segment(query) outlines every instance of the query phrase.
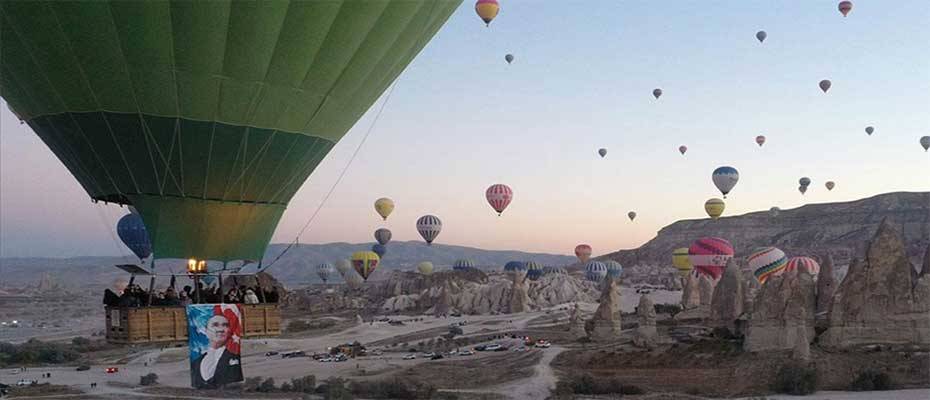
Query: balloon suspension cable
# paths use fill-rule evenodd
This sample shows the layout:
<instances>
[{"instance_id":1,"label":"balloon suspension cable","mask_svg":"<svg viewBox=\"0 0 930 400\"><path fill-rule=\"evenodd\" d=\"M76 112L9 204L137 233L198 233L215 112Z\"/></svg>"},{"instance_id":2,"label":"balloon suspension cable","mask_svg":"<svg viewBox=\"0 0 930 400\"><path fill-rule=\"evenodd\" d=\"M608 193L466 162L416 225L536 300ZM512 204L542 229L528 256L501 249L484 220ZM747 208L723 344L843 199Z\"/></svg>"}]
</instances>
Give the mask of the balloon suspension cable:
<instances>
[{"instance_id":1,"label":"balloon suspension cable","mask_svg":"<svg viewBox=\"0 0 930 400\"><path fill-rule=\"evenodd\" d=\"M267 265L263 268L259 266L259 271L267 270L286 254L292 247L299 244L299 238L309 227L333 193L342 180L363 146L372 132L391 97L396 86L396 81L390 88L373 120L362 139L357 146L350 158L329 190L308 220L296 236L294 240L277 256Z\"/></svg>"}]
</instances>

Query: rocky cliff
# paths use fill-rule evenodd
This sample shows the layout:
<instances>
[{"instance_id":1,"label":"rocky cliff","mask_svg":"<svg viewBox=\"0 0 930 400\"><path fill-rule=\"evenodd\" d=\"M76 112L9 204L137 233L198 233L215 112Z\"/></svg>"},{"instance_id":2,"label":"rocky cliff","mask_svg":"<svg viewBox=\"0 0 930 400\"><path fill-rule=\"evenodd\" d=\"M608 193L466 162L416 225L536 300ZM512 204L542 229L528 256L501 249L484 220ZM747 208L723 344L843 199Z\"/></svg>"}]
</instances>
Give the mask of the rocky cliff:
<instances>
[{"instance_id":1,"label":"rocky cliff","mask_svg":"<svg viewBox=\"0 0 930 400\"><path fill-rule=\"evenodd\" d=\"M655 284L673 280L675 271L671 266L671 255L674 249L687 246L700 237L711 236L726 238L734 245L737 257L743 259L754 247L766 245L777 246L790 255L809 255L832 254L836 266L847 265L853 257L864 257L867 242L876 232L881 221L887 218L902 233L906 253L912 264L919 265L923 250L930 241L930 192L894 192L849 202L812 204L793 209L783 210L775 216L766 211L719 218L715 220L707 219L678 221L661 229L655 238L635 250L624 250L599 257L599 259L614 259L625 266L624 281L632 283L645 279L637 272L640 266L654 276L645 280Z\"/></svg>"}]
</instances>

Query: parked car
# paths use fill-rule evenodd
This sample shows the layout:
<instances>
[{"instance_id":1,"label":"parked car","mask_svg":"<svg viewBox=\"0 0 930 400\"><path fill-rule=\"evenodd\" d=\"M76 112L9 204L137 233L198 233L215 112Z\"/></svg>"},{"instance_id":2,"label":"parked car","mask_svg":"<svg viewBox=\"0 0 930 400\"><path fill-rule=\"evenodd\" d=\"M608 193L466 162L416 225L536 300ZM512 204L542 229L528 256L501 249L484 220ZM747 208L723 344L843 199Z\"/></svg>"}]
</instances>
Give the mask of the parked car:
<instances>
[{"instance_id":1,"label":"parked car","mask_svg":"<svg viewBox=\"0 0 930 400\"><path fill-rule=\"evenodd\" d=\"M476 351L484 351L487 349L487 345L477 345L479 346L475 346L474 349Z\"/></svg>"},{"instance_id":2,"label":"parked car","mask_svg":"<svg viewBox=\"0 0 930 400\"><path fill-rule=\"evenodd\" d=\"M416 354L408 354L403 357L404 360L411 360L416 359Z\"/></svg>"},{"instance_id":3,"label":"parked car","mask_svg":"<svg viewBox=\"0 0 930 400\"><path fill-rule=\"evenodd\" d=\"M337 354L333 359L334 362L343 362L348 360L348 357L344 354Z\"/></svg>"},{"instance_id":4,"label":"parked car","mask_svg":"<svg viewBox=\"0 0 930 400\"><path fill-rule=\"evenodd\" d=\"M493 343L495 344L491 344L487 345L484 347L484 351L498 351L503 347L499 344Z\"/></svg>"},{"instance_id":5,"label":"parked car","mask_svg":"<svg viewBox=\"0 0 930 400\"><path fill-rule=\"evenodd\" d=\"M304 351L291 351L289 352L281 353L282 358L284 358L307 357Z\"/></svg>"},{"instance_id":6,"label":"parked car","mask_svg":"<svg viewBox=\"0 0 930 400\"><path fill-rule=\"evenodd\" d=\"M444 357L440 354L436 354L431 357L430 356L430 360L432 360L443 359Z\"/></svg>"},{"instance_id":7,"label":"parked car","mask_svg":"<svg viewBox=\"0 0 930 400\"><path fill-rule=\"evenodd\" d=\"M459 356L471 356L475 354L475 353L469 350L465 350L458 353Z\"/></svg>"},{"instance_id":8,"label":"parked car","mask_svg":"<svg viewBox=\"0 0 930 400\"><path fill-rule=\"evenodd\" d=\"M332 362L333 360L333 358L331 357L324 357L326 358L321 358L317 361L322 362Z\"/></svg>"},{"instance_id":9,"label":"parked car","mask_svg":"<svg viewBox=\"0 0 930 400\"><path fill-rule=\"evenodd\" d=\"M22 379L17 382L17 386L27 386L32 384L33 382L33 381L25 379Z\"/></svg>"},{"instance_id":10,"label":"parked car","mask_svg":"<svg viewBox=\"0 0 930 400\"><path fill-rule=\"evenodd\" d=\"M86 371L90 369L90 367L86 365L82 365L78 367L77 366L76 371Z\"/></svg>"},{"instance_id":11,"label":"parked car","mask_svg":"<svg viewBox=\"0 0 930 400\"><path fill-rule=\"evenodd\" d=\"M109 374L116 373L120 372L118 367L109 367L107 368L106 368L105 372Z\"/></svg>"},{"instance_id":12,"label":"parked car","mask_svg":"<svg viewBox=\"0 0 930 400\"><path fill-rule=\"evenodd\" d=\"M269 351L265 353L266 358L267 357L277 355L280 353L276 351Z\"/></svg>"},{"instance_id":13,"label":"parked car","mask_svg":"<svg viewBox=\"0 0 930 400\"><path fill-rule=\"evenodd\" d=\"M528 350L528 348L524 346L519 346L521 347L516 347L511 350L511 351L516 352L524 352Z\"/></svg>"},{"instance_id":14,"label":"parked car","mask_svg":"<svg viewBox=\"0 0 930 400\"><path fill-rule=\"evenodd\" d=\"M423 356L425 358L431 358L435 355L437 355L433 352L426 352L428 353L424 353Z\"/></svg>"},{"instance_id":15,"label":"parked car","mask_svg":"<svg viewBox=\"0 0 930 400\"><path fill-rule=\"evenodd\" d=\"M551 345L551 343L545 340L541 339L536 342L535 347L540 348L549 348Z\"/></svg>"}]
</instances>

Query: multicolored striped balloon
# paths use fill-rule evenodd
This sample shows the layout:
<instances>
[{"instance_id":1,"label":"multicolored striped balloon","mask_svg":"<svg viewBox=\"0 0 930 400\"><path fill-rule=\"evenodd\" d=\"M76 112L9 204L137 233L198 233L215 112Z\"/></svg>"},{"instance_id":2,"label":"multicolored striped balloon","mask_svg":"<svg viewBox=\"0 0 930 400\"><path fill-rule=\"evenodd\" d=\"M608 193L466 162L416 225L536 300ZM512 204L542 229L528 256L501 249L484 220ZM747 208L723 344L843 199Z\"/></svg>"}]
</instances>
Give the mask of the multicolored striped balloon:
<instances>
[{"instance_id":1,"label":"multicolored striped balloon","mask_svg":"<svg viewBox=\"0 0 930 400\"><path fill-rule=\"evenodd\" d=\"M716 219L724 212L725 208L725 204L723 200L716 198L711 198L705 202L704 208L706 212L711 218Z\"/></svg>"},{"instance_id":2,"label":"multicolored striped balloon","mask_svg":"<svg viewBox=\"0 0 930 400\"><path fill-rule=\"evenodd\" d=\"M793 257L788 260L785 268L785 272L790 273L799 271L803 271L815 276L819 274L820 268L819 263L815 260L813 258L800 256L802 257Z\"/></svg>"},{"instance_id":3,"label":"multicolored striped balloon","mask_svg":"<svg viewBox=\"0 0 930 400\"><path fill-rule=\"evenodd\" d=\"M674 266L682 277L686 277L693 268L689 258L689 249L687 246L682 248L678 248L673 251L672 258L672 262Z\"/></svg>"},{"instance_id":4,"label":"multicolored striped balloon","mask_svg":"<svg viewBox=\"0 0 930 400\"><path fill-rule=\"evenodd\" d=\"M582 263L587 263L592 253L592 246L585 244L578 244L574 250L575 254Z\"/></svg>"},{"instance_id":5,"label":"multicolored striped balloon","mask_svg":"<svg viewBox=\"0 0 930 400\"><path fill-rule=\"evenodd\" d=\"M486 23L487 27L497 15L499 12L500 8L499 4L497 0L478 0L475 5L475 9L478 16Z\"/></svg>"},{"instance_id":6,"label":"multicolored striped balloon","mask_svg":"<svg viewBox=\"0 0 930 400\"><path fill-rule=\"evenodd\" d=\"M562 267L550 266L544 266L543 271L544 275L557 274L567 274L567 270L566 269Z\"/></svg>"},{"instance_id":7,"label":"multicolored striped balloon","mask_svg":"<svg viewBox=\"0 0 930 400\"><path fill-rule=\"evenodd\" d=\"M586 264L585 271L585 276L587 280L594 282L600 282L606 277L607 273L607 266L605 263L598 261L591 261Z\"/></svg>"},{"instance_id":8,"label":"multicolored striped balloon","mask_svg":"<svg viewBox=\"0 0 930 400\"><path fill-rule=\"evenodd\" d=\"M704 237L694 242L689 248L689 258L694 269L697 273L707 275L716 280L721 277L726 266L727 261L734 256L734 250L731 244L725 239L713 237Z\"/></svg>"},{"instance_id":9,"label":"multicolored striped balloon","mask_svg":"<svg viewBox=\"0 0 930 400\"><path fill-rule=\"evenodd\" d=\"M486 198L488 202L500 217L501 214L511 202L513 198L513 192L509 186L502 184L495 184L486 189Z\"/></svg>"},{"instance_id":10,"label":"multicolored striped balloon","mask_svg":"<svg viewBox=\"0 0 930 400\"><path fill-rule=\"evenodd\" d=\"M417 230L427 243L427 244L431 244L439 234L442 228L441 220L437 217L432 215L426 215L419 218L416 223Z\"/></svg>"},{"instance_id":11,"label":"multicolored striped balloon","mask_svg":"<svg viewBox=\"0 0 930 400\"><path fill-rule=\"evenodd\" d=\"M475 268L475 262L471 260L467 259L459 259L454 262L452 268L453 270L458 271L467 270Z\"/></svg>"},{"instance_id":12,"label":"multicolored striped balloon","mask_svg":"<svg viewBox=\"0 0 930 400\"><path fill-rule=\"evenodd\" d=\"M352 265L356 272L366 281L371 274L378 266L381 258L375 253L371 251L359 251L352 254L351 261Z\"/></svg>"},{"instance_id":13,"label":"multicolored striped balloon","mask_svg":"<svg viewBox=\"0 0 930 400\"><path fill-rule=\"evenodd\" d=\"M610 260L604 263L607 268L607 276L613 278L620 278L622 274L623 269L622 265L618 262L613 260Z\"/></svg>"},{"instance_id":14,"label":"multicolored striped balloon","mask_svg":"<svg viewBox=\"0 0 930 400\"><path fill-rule=\"evenodd\" d=\"M747 259L748 265L754 276L760 283L764 284L769 277L779 275L783 273L787 264L787 257L783 251L774 247L765 247L755 249L751 255Z\"/></svg>"}]
</instances>

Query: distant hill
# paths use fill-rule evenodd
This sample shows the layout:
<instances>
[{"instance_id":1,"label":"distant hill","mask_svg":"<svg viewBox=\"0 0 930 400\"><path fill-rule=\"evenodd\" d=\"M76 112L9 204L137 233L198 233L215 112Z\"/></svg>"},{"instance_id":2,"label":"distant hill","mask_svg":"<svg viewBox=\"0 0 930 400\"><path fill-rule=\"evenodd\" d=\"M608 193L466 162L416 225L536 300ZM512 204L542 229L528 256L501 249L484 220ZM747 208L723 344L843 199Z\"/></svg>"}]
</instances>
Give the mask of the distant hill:
<instances>
[{"instance_id":1,"label":"distant hill","mask_svg":"<svg viewBox=\"0 0 930 400\"><path fill-rule=\"evenodd\" d=\"M416 264L422 261L432 261L438 270L449 268L456 259L471 259L482 269L499 268L510 260L532 260L544 265L566 265L575 261L575 257L562 255L529 253L517 251L486 250L461 246L437 244L430 246L418 241L402 242L390 242L382 266L370 279L378 280L386 278L389 271L414 269ZM114 257L76 257L72 258L0 258L0 287L37 285L45 272L52 274L56 281L70 287L90 286L101 287L127 275L112 265L131 262L128 258ZM292 248L275 264L267 271L289 286L319 282L316 272L316 266L324 261L332 263L341 258L348 258L354 251L369 250L373 243L330 243L326 244L301 244ZM266 264L279 255L286 244L271 244L266 252L265 260ZM174 271L180 272L184 269L175 261ZM160 272L165 269L156 267Z\"/></svg>"},{"instance_id":2,"label":"distant hill","mask_svg":"<svg viewBox=\"0 0 930 400\"><path fill-rule=\"evenodd\" d=\"M676 248L689 246L696 239L706 236L715 236L727 239L733 244L740 262L744 263L745 258L756 246L777 246L791 256L811 255L816 257L830 252L838 265L846 264L854 257L863 257L867 243L874 234L881 221L887 218L903 235L907 248L907 254L913 263L917 263L930 242L930 192L894 192L848 202L813 204L805 205L794 209L782 210L775 217L768 211L754 212L736 216L723 217L717 220L706 219L678 221L661 229L656 237L637 249L620 251L605 255L599 258L616 260L625 266L671 266L671 252Z\"/></svg>"}]
</instances>

